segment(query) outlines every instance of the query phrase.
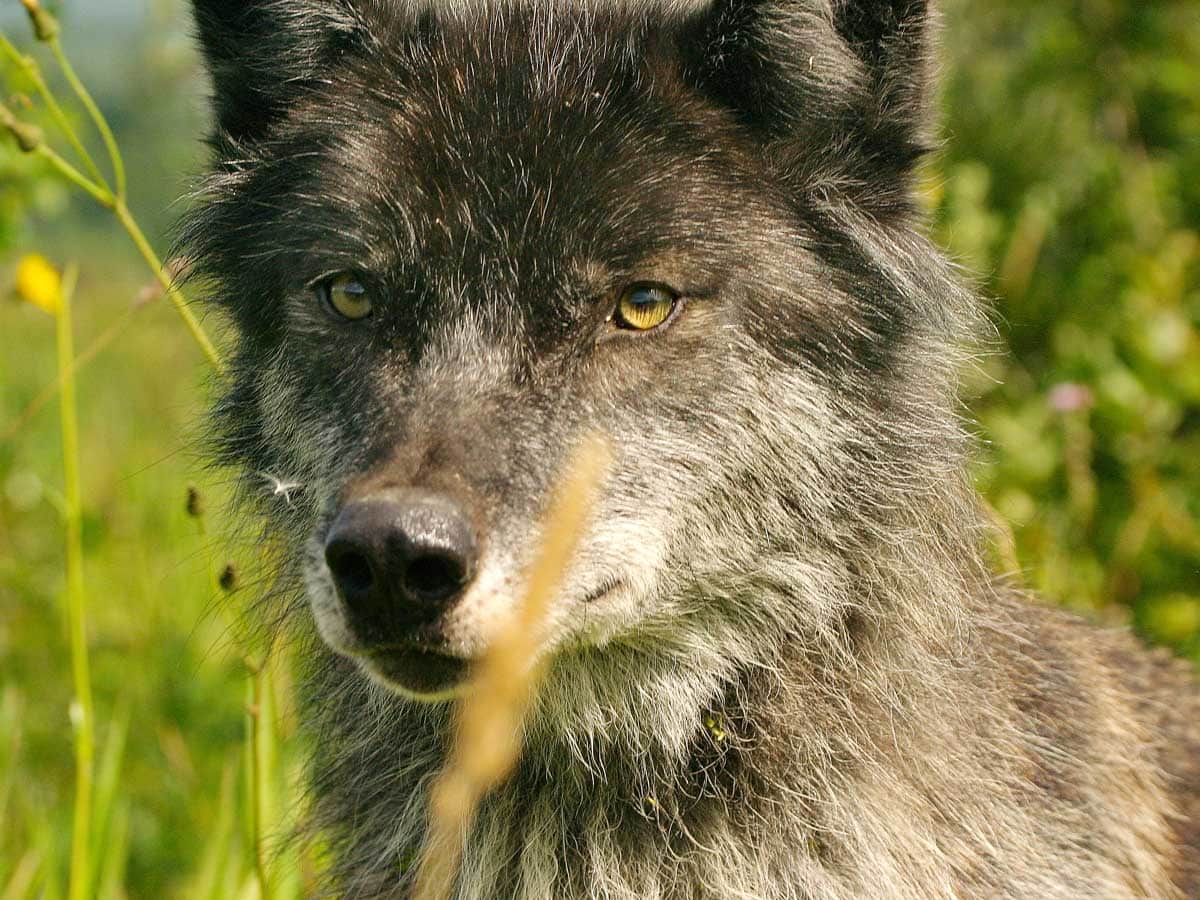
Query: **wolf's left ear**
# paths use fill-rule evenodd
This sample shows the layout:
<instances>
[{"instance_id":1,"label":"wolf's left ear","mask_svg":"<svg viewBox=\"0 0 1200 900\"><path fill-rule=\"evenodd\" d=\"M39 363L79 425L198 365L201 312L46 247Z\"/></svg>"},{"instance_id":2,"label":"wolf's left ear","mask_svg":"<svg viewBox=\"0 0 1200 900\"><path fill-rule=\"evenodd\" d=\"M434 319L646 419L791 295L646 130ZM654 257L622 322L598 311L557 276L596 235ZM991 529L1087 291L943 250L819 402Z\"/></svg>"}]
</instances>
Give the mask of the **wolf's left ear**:
<instances>
[{"instance_id":1,"label":"wolf's left ear","mask_svg":"<svg viewBox=\"0 0 1200 900\"><path fill-rule=\"evenodd\" d=\"M825 156L852 168L844 174L907 189L913 168L927 147L931 82L929 51L934 16L929 0L717 0L693 17L684 27L685 68L706 93L732 110L742 123L786 153L790 144L809 167Z\"/></svg>"}]
</instances>

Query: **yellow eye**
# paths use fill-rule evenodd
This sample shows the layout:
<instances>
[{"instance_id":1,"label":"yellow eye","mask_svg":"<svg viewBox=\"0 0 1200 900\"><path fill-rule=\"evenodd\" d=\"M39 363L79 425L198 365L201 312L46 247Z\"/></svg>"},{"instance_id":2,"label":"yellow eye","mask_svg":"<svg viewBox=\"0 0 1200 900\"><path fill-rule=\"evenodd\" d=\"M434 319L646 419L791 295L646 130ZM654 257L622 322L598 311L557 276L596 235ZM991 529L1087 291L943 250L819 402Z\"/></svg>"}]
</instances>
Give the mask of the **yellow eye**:
<instances>
[{"instance_id":1,"label":"yellow eye","mask_svg":"<svg viewBox=\"0 0 1200 900\"><path fill-rule=\"evenodd\" d=\"M618 328L637 331L648 331L665 323L670 317L678 302L678 296L664 286L650 284L635 284L626 289L619 300L613 319Z\"/></svg>"},{"instance_id":2,"label":"yellow eye","mask_svg":"<svg viewBox=\"0 0 1200 900\"><path fill-rule=\"evenodd\" d=\"M351 274L343 273L324 282L321 289L327 303L338 315L349 320L361 320L372 314L373 304L367 289L357 277Z\"/></svg>"}]
</instances>

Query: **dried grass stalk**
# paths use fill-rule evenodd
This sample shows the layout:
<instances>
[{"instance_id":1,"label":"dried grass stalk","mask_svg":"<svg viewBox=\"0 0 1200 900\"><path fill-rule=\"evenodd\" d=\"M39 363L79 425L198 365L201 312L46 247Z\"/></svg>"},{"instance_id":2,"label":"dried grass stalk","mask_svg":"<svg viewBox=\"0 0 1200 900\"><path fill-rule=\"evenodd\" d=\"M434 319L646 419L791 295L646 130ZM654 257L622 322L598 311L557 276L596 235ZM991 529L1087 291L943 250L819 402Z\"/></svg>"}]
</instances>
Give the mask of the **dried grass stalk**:
<instances>
[{"instance_id":1,"label":"dried grass stalk","mask_svg":"<svg viewBox=\"0 0 1200 900\"><path fill-rule=\"evenodd\" d=\"M600 481L609 466L610 454L607 444L595 436L582 442L554 493L543 524L541 549L528 574L527 593L506 626L499 631L477 668L470 691L459 706L455 742L446 766L431 789L430 820L412 900L449 900L461 866L465 843L481 798L508 776L520 756L522 722L540 675L541 665L535 663L545 623L581 536Z\"/></svg>"}]
</instances>

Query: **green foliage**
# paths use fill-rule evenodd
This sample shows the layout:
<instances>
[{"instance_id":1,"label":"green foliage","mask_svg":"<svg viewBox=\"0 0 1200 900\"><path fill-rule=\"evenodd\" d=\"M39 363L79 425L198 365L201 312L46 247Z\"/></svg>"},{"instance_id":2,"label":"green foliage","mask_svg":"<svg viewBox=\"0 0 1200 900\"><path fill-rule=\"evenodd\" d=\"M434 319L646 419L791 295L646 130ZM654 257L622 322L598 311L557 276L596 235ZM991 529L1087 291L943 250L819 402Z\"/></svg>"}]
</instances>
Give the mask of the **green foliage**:
<instances>
[{"instance_id":1,"label":"green foliage","mask_svg":"<svg viewBox=\"0 0 1200 900\"><path fill-rule=\"evenodd\" d=\"M1200 660L1200 210L1200 22L1194 3L1097 0L1059 4L1020 2L986 5L951 0L946 5L945 150L939 161L941 188L935 204L937 231L968 267L982 274L984 292L994 298L1000 352L985 363L973 407L987 445L978 475L982 488L1015 531L1017 558L1029 582L1049 599L1131 620L1147 634Z\"/></svg>"},{"instance_id":2,"label":"green foliage","mask_svg":"<svg viewBox=\"0 0 1200 900\"><path fill-rule=\"evenodd\" d=\"M90 473L110 476L140 448L146 422L151 440L176 444L184 427L163 428L163 391L178 391L194 419L201 392L190 376L149 381L142 368L160 353L160 371L176 371L187 353L176 328L151 348L136 346L147 332L124 334L137 311L167 296L213 367L221 362L129 210L124 161L106 121L60 44L57 23L32 0L24 0L39 24L42 46L74 107L68 114L41 61L22 55L0 31L0 57L9 64L3 75L36 95L13 93L0 108L0 126L18 139L4 150L24 180L13 189L12 219L37 220L38 209L19 193L53 177L72 185L112 216L155 280L139 287L124 282L132 271L110 247L79 247L78 238L103 240L102 231L84 220L69 245L99 269L120 274L96 297L95 284L84 284L91 301L80 310L94 339L78 358L71 344L71 307L52 267L27 254L17 269L17 293L28 303L0 310L14 376L0 383L0 413L7 413L0 448L0 562L0 610L14 614L0 618L0 646L11 659L0 682L0 787L0 892L5 897L119 898L134 884L154 897L167 891L202 898L248 893L262 898L299 896L301 868L293 851L267 854L268 829L279 829L296 773L289 751L277 749L289 695L281 662L246 665L234 654L218 663L195 655L204 623L228 631L231 622L207 609L232 588L211 557L196 491L145 469L131 474L153 491L175 492L175 502L99 504L100 490L83 497L78 476L81 456ZM63 408L59 435L37 416L49 394L44 362L58 357L54 380ZM198 563L187 576L179 569L152 585L145 580L156 563L188 544ZM81 381L89 414L114 401L121 410L78 434L75 382ZM21 552L22 536L41 552L60 553L66 531L67 581L36 579L61 568ZM156 528L146 519L127 532L130 548L108 526L122 512L152 517L173 509ZM239 710L229 679L235 675L252 685L253 706ZM219 729L204 727L214 714L234 722L232 747L217 740ZM106 358L79 380L81 368L120 335L122 352ZM84 132L104 145L110 175L105 175L84 143ZM205 734L197 754L188 751L181 720ZM42 473L57 456L64 472L64 488L56 488ZM134 427L104 453L106 433L121 420ZM181 716L172 702L182 675L181 696L197 695L194 707ZM70 790L61 749L75 745L74 790ZM138 760L158 756L156 777L136 777ZM47 353L45 312L53 317L58 340ZM232 826L232 807L242 807L249 827L240 831ZM108 722L98 755L94 740L96 719ZM92 697L98 692L112 708L95 717ZM215 797L202 789L219 777L228 788ZM112 380L92 380L106 366L117 365ZM125 753L131 726L136 734L160 739L135 741ZM162 614L187 611L174 628ZM157 395L153 412L135 406ZM131 646L146 621L144 646ZM176 670L188 658L196 672ZM230 778L240 767L243 784Z\"/></svg>"},{"instance_id":3,"label":"green foliage","mask_svg":"<svg viewBox=\"0 0 1200 900\"><path fill-rule=\"evenodd\" d=\"M49 168L35 158L23 153L6 137L0 141L0 254L16 246L27 219L31 216L50 218L61 214L67 209L68 187L50 175ZM13 85L22 90L27 86L25 80L6 59L0 56L0 100L13 95L6 88ZM18 91L12 106L34 120L40 117L26 109L27 95Z\"/></svg>"}]
</instances>

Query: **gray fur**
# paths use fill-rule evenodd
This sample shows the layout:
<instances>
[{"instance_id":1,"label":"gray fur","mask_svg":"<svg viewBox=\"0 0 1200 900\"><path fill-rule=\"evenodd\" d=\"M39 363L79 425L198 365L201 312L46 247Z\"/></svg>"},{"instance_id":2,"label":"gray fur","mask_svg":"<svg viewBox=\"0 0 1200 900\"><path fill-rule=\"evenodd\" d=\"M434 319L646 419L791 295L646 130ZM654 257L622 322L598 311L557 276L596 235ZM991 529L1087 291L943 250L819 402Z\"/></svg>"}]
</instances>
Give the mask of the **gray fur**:
<instances>
[{"instance_id":1,"label":"gray fur","mask_svg":"<svg viewBox=\"0 0 1200 900\"><path fill-rule=\"evenodd\" d=\"M315 820L335 849L334 890L352 898L406 897L423 832L427 786L445 758L451 692L419 698L379 673L345 613L321 551L331 521L347 497L382 484L443 492L472 513L483 546L479 574L439 624L439 652L473 660L520 595L548 490L573 444L595 430L612 442L616 460L542 642L549 673L527 724L526 751L512 780L487 798L468 844L458 898L1010 898L1181 897L1200 895L1200 699L1185 667L1025 598L983 562L988 523L964 471L971 448L959 415L957 378L980 329L978 305L959 273L926 238L911 197L912 167L924 141L929 14L924 3L806 0L724 0L711 10L628 5L456 4L426 16L407 2L195 0L217 87L216 169L188 233L238 331L236 375L217 413L223 458L247 472L247 490L288 550L312 612L291 621L307 671L305 705L314 747ZM685 304L669 328L640 337L611 331L612 294L632 279L676 286ZM364 323L333 322L307 285L343 269L373 280L377 309Z\"/></svg>"}]
</instances>

